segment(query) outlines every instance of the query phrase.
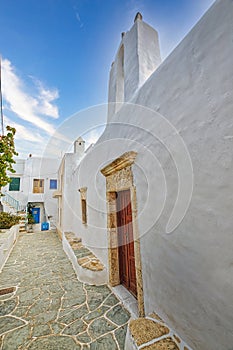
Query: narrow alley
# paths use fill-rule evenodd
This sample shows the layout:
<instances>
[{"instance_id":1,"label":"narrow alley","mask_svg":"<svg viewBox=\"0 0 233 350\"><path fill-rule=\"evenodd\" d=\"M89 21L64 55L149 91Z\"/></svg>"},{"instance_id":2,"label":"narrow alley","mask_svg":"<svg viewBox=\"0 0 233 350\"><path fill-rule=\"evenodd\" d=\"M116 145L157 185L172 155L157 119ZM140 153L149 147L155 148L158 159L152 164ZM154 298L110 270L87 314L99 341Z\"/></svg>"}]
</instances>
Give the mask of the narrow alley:
<instances>
[{"instance_id":1,"label":"narrow alley","mask_svg":"<svg viewBox=\"0 0 233 350\"><path fill-rule=\"evenodd\" d=\"M129 313L122 307L119 301L110 290L107 285L99 286L93 286L82 283L78 280L55 232L49 231L38 233L20 235L16 244L0 276L0 350L6 350L27 349L32 350L41 349L54 350L104 349L119 350L124 349L124 344L128 321L130 317Z\"/></svg>"}]
</instances>

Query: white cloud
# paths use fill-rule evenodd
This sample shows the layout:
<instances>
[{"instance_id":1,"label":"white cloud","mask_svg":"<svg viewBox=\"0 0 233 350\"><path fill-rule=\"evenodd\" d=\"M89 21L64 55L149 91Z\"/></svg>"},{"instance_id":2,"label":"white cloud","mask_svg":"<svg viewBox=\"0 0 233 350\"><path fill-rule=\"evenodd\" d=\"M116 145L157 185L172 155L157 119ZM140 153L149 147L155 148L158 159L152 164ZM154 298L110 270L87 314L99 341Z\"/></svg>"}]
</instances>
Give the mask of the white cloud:
<instances>
[{"instance_id":1,"label":"white cloud","mask_svg":"<svg viewBox=\"0 0 233 350\"><path fill-rule=\"evenodd\" d=\"M81 21L80 16L78 12L76 12L76 17L79 22Z\"/></svg>"},{"instance_id":2,"label":"white cloud","mask_svg":"<svg viewBox=\"0 0 233 350\"><path fill-rule=\"evenodd\" d=\"M35 143L43 143L45 142L45 138L42 137L39 132L36 132L35 129L27 128L21 124L19 124L11 120L4 115L5 126L6 125L10 125L10 126L15 128L16 130L15 139L20 141L25 140Z\"/></svg>"},{"instance_id":3,"label":"white cloud","mask_svg":"<svg viewBox=\"0 0 233 350\"><path fill-rule=\"evenodd\" d=\"M32 93L28 93L26 90L26 85L20 77L16 74L15 69L12 64L8 59L2 59L2 90L5 109L7 109L23 120L28 122L45 131L49 134L53 134L55 130L53 125L43 119L42 115L54 118L59 118L58 107L52 103L58 98L58 91L56 90L45 89L42 83L37 80L33 88L37 90L37 97Z\"/></svg>"},{"instance_id":4,"label":"white cloud","mask_svg":"<svg viewBox=\"0 0 233 350\"><path fill-rule=\"evenodd\" d=\"M94 144L95 144L103 132L104 131L104 127L102 126L88 132L83 135L83 139L84 139L86 143L86 147L89 147L89 145Z\"/></svg>"},{"instance_id":5,"label":"white cloud","mask_svg":"<svg viewBox=\"0 0 233 350\"><path fill-rule=\"evenodd\" d=\"M57 89L48 89L44 87L42 82L37 79L33 77L32 78L33 80L38 89L39 94L38 97L38 111L42 114L56 119L59 118L59 114L58 107L51 103L55 100L59 98L59 94Z\"/></svg>"},{"instance_id":6,"label":"white cloud","mask_svg":"<svg viewBox=\"0 0 233 350\"><path fill-rule=\"evenodd\" d=\"M80 16L79 12L75 9L75 12L76 18L80 24L80 28L82 28L84 24L83 24L81 19Z\"/></svg>"}]
</instances>

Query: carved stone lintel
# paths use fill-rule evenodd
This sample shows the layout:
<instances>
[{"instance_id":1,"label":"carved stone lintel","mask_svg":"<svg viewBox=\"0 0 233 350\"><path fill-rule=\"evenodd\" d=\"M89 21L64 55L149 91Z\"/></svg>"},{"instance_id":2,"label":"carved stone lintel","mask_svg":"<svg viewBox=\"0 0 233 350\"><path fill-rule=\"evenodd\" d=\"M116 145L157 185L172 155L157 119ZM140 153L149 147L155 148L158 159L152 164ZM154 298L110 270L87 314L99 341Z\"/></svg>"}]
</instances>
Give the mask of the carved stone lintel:
<instances>
[{"instance_id":1,"label":"carved stone lintel","mask_svg":"<svg viewBox=\"0 0 233 350\"><path fill-rule=\"evenodd\" d=\"M121 156L103 168L101 169L101 173L106 177L116 172L133 164L137 155L137 152L132 151L124 153L122 156Z\"/></svg>"}]
</instances>

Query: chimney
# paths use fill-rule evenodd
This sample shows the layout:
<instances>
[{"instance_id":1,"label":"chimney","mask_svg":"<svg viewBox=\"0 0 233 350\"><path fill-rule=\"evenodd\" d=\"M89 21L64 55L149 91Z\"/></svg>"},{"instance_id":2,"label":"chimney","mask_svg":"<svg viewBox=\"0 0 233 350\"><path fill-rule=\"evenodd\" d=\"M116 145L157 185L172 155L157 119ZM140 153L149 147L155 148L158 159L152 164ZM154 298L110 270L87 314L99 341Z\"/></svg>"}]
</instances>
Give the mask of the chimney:
<instances>
[{"instance_id":1,"label":"chimney","mask_svg":"<svg viewBox=\"0 0 233 350\"><path fill-rule=\"evenodd\" d=\"M79 154L80 158L84 153L85 149L85 141L81 138L83 137L79 137L74 143L74 152L75 154Z\"/></svg>"},{"instance_id":2,"label":"chimney","mask_svg":"<svg viewBox=\"0 0 233 350\"><path fill-rule=\"evenodd\" d=\"M139 12L138 11L135 17L134 22L134 23L138 20L142 20L143 18L141 13Z\"/></svg>"}]
</instances>

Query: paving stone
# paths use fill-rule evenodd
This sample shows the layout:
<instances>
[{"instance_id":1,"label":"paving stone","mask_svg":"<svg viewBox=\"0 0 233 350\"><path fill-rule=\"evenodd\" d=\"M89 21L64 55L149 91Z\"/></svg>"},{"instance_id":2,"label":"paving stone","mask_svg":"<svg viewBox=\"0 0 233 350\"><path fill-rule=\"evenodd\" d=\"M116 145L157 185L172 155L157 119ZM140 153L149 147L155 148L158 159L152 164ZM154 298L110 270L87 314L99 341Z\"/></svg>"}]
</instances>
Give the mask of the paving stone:
<instances>
[{"instance_id":1,"label":"paving stone","mask_svg":"<svg viewBox=\"0 0 233 350\"><path fill-rule=\"evenodd\" d=\"M70 307L72 308L60 309L59 312L59 319L61 319L61 317L65 316L63 315L68 315L69 313L75 309L76 308Z\"/></svg>"},{"instance_id":2,"label":"paving stone","mask_svg":"<svg viewBox=\"0 0 233 350\"><path fill-rule=\"evenodd\" d=\"M14 296L15 293L10 293L6 295L1 295L0 297L0 301L4 301L9 299Z\"/></svg>"},{"instance_id":3,"label":"paving stone","mask_svg":"<svg viewBox=\"0 0 233 350\"><path fill-rule=\"evenodd\" d=\"M29 326L27 325L23 327L12 331L6 334L4 338L3 345L3 349L6 350L14 350L18 349L19 346L26 343L29 340L31 331Z\"/></svg>"},{"instance_id":4,"label":"paving stone","mask_svg":"<svg viewBox=\"0 0 233 350\"><path fill-rule=\"evenodd\" d=\"M78 259L92 254L88 249L83 247L83 248L78 249L74 249L73 251L75 255Z\"/></svg>"},{"instance_id":5,"label":"paving stone","mask_svg":"<svg viewBox=\"0 0 233 350\"><path fill-rule=\"evenodd\" d=\"M54 283L50 285L49 288L50 293L54 294L53 293L57 295L57 294L61 292L63 294L64 292L60 285L58 284L60 283ZM59 270L56 272L54 270L54 273L57 273Z\"/></svg>"},{"instance_id":6,"label":"paving stone","mask_svg":"<svg viewBox=\"0 0 233 350\"><path fill-rule=\"evenodd\" d=\"M47 291L42 292L40 296L40 300L44 300L52 298L51 297L51 293L50 295L49 291L45 290Z\"/></svg>"},{"instance_id":7,"label":"paving stone","mask_svg":"<svg viewBox=\"0 0 233 350\"><path fill-rule=\"evenodd\" d=\"M122 327L117 329L115 332L115 336L117 340L120 350L124 350L125 341L127 330L127 325L126 325Z\"/></svg>"},{"instance_id":8,"label":"paving stone","mask_svg":"<svg viewBox=\"0 0 233 350\"><path fill-rule=\"evenodd\" d=\"M91 292L96 294L100 293L99 294L103 295L104 299L105 298L112 293L108 286L104 285L98 286L89 285L85 285L86 290L89 292Z\"/></svg>"},{"instance_id":9,"label":"paving stone","mask_svg":"<svg viewBox=\"0 0 233 350\"><path fill-rule=\"evenodd\" d=\"M91 343L92 339L91 338L86 331L85 333L83 333L81 334L76 337L79 342L84 343Z\"/></svg>"},{"instance_id":10,"label":"paving stone","mask_svg":"<svg viewBox=\"0 0 233 350\"><path fill-rule=\"evenodd\" d=\"M26 314L28 310L28 307L19 307L19 306L12 312L12 316L13 315L20 318L24 318L24 317Z\"/></svg>"},{"instance_id":11,"label":"paving stone","mask_svg":"<svg viewBox=\"0 0 233 350\"><path fill-rule=\"evenodd\" d=\"M110 334L107 335L98 339L90 345L90 350L118 350L117 344L116 343L112 335Z\"/></svg>"},{"instance_id":12,"label":"paving stone","mask_svg":"<svg viewBox=\"0 0 233 350\"><path fill-rule=\"evenodd\" d=\"M26 290L19 290L17 293L18 296L19 294L19 298L20 306L26 305L24 306L32 305L36 298L37 299L40 295L40 290L38 289L30 289Z\"/></svg>"},{"instance_id":13,"label":"paving stone","mask_svg":"<svg viewBox=\"0 0 233 350\"><path fill-rule=\"evenodd\" d=\"M82 289L82 283L77 280L77 278L74 280L67 280L64 282L62 282L62 286L63 288L66 292L71 291L72 293L76 291L76 290L78 291L81 287Z\"/></svg>"},{"instance_id":14,"label":"paving stone","mask_svg":"<svg viewBox=\"0 0 233 350\"><path fill-rule=\"evenodd\" d=\"M129 320L130 316L130 314L120 305L118 305L116 306L105 315L113 322L119 325L123 325L124 324Z\"/></svg>"},{"instance_id":15,"label":"paving stone","mask_svg":"<svg viewBox=\"0 0 233 350\"><path fill-rule=\"evenodd\" d=\"M29 345L28 350L55 350L81 350L81 346L76 343L71 337L55 335L54 335L46 337L40 338L39 338L32 342L30 346Z\"/></svg>"},{"instance_id":16,"label":"paving stone","mask_svg":"<svg viewBox=\"0 0 233 350\"><path fill-rule=\"evenodd\" d=\"M104 334L113 330L117 327L103 317L98 319L97 319L92 322L89 327L89 332L90 336L94 339L99 337Z\"/></svg>"},{"instance_id":17,"label":"paving stone","mask_svg":"<svg viewBox=\"0 0 233 350\"><path fill-rule=\"evenodd\" d=\"M63 300L62 307L64 308L68 308L74 306L80 305L84 303L86 300L86 295L83 293L84 294L76 295L77 296L69 299L66 298L66 296Z\"/></svg>"},{"instance_id":18,"label":"paving stone","mask_svg":"<svg viewBox=\"0 0 233 350\"><path fill-rule=\"evenodd\" d=\"M5 301L0 303L0 316L4 316L11 313L15 308L17 304L17 300L16 298L14 299L7 300Z\"/></svg>"},{"instance_id":19,"label":"paving stone","mask_svg":"<svg viewBox=\"0 0 233 350\"><path fill-rule=\"evenodd\" d=\"M80 319L76 321L69 325L64 329L62 333L64 334L71 335L78 335L78 334L83 332L87 329L87 325Z\"/></svg>"},{"instance_id":20,"label":"paving stone","mask_svg":"<svg viewBox=\"0 0 233 350\"><path fill-rule=\"evenodd\" d=\"M0 316L0 329L4 333L2 350L55 350L90 349L90 343L93 349L115 349L117 345L112 335L107 333L115 331L115 336L119 343L119 348L124 341L125 332L103 316L113 306L120 303L106 285L98 286L92 286L81 283L77 278L71 264L62 249L62 245L55 233L38 233L27 236L22 235L17 242L5 267L1 273L1 285L5 287L18 286L16 292L0 298ZM115 315L120 325L128 316L127 312L119 306L119 309L114 310L114 315L109 311L109 317L113 319ZM41 259L34 259L38 255ZM18 297L19 303L16 303Z\"/></svg>"},{"instance_id":21,"label":"paving stone","mask_svg":"<svg viewBox=\"0 0 233 350\"><path fill-rule=\"evenodd\" d=\"M99 307L103 302L111 293L110 289L106 286L93 286L85 285L85 288L87 292L88 298L88 304L91 311L92 311Z\"/></svg>"},{"instance_id":22,"label":"paving stone","mask_svg":"<svg viewBox=\"0 0 233 350\"><path fill-rule=\"evenodd\" d=\"M53 322L55 323L51 323L50 325L54 334L58 334L61 333L64 328L64 325L59 324L61 323Z\"/></svg>"},{"instance_id":23,"label":"paving stone","mask_svg":"<svg viewBox=\"0 0 233 350\"><path fill-rule=\"evenodd\" d=\"M2 316L4 317L0 317L0 335L14 329L25 325L26 323L25 321L15 318L11 316Z\"/></svg>"},{"instance_id":24,"label":"paving stone","mask_svg":"<svg viewBox=\"0 0 233 350\"><path fill-rule=\"evenodd\" d=\"M54 298L50 299L50 303L49 310L50 311L58 310L60 308L61 304L61 298L53 297Z\"/></svg>"},{"instance_id":25,"label":"paving stone","mask_svg":"<svg viewBox=\"0 0 233 350\"><path fill-rule=\"evenodd\" d=\"M36 324L45 324L55 320L57 317L57 311L47 311L49 312L44 312L40 314L36 315L36 317L34 317L35 323Z\"/></svg>"},{"instance_id":26,"label":"paving stone","mask_svg":"<svg viewBox=\"0 0 233 350\"><path fill-rule=\"evenodd\" d=\"M42 313L46 313L48 310L50 306L50 300L45 300L41 299L37 301L36 301L34 305L32 305L32 306L28 312L28 316L34 316Z\"/></svg>"},{"instance_id":27,"label":"paving stone","mask_svg":"<svg viewBox=\"0 0 233 350\"><path fill-rule=\"evenodd\" d=\"M92 321L93 319L98 318L104 314L105 314L105 312L110 308L103 306L99 308L92 312L87 314L83 319L88 323Z\"/></svg>"},{"instance_id":28,"label":"paving stone","mask_svg":"<svg viewBox=\"0 0 233 350\"><path fill-rule=\"evenodd\" d=\"M119 303L119 301L115 295L113 294L112 294L108 296L104 302L103 306L104 305L113 306Z\"/></svg>"},{"instance_id":29,"label":"paving stone","mask_svg":"<svg viewBox=\"0 0 233 350\"><path fill-rule=\"evenodd\" d=\"M63 283L65 292L64 297L67 298L72 298L76 297L80 295L84 295L85 293L83 288L82 285L77 285L74 281L73 284L68 287L67 286L68 283L70 282L72 282L65 279ZM73 289L71 289L72 287L73 285Z\"/></svg>"},{"instance_id":30,"label":"paving stone","mask_svg":"<svg viewBox=\"0 0 233 350\"><path fill-rule=\"evenodd\" d=\"M92 311L98 308L103 302L104 298L101 294L97 294L97 295L92 293L90 297L89 295L87 300L89 308Z\"/></svg>"},{"instance_id":31,"label":"paving stone","mask_svg":"<svg viewBox=\"0 0 233 350\"><path fill-rule=\"evenodd\" d=\"M69 324L76 320L76 319L80 318L89 312L86 305L84 303L84 305L78 308L73 311L72 311L66 315L60 318L59 319L58 321L65 324Z\"/></svg>"},{"instance_id":32,"label":"paving stone","mask_svg":"<svg viewBox=\"0 0 233 350\"><path fill-rule=\"evenodd\" d=\"M46 324L42 325L38 325L34 327L32 335L33 337L37 337L41 336L48 335L52 332L51 331L50 327Z\"/></svg>"}]
</instances>

